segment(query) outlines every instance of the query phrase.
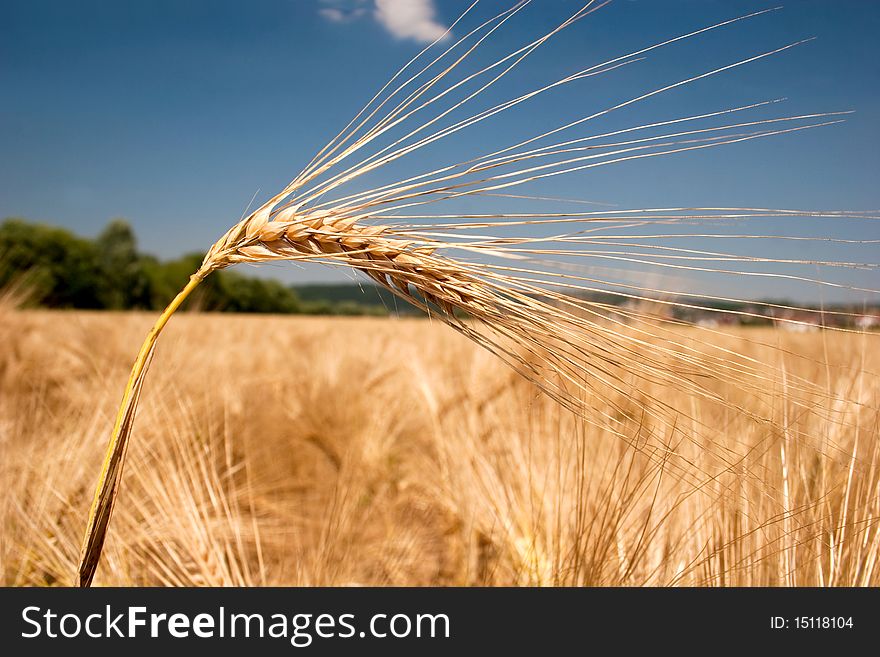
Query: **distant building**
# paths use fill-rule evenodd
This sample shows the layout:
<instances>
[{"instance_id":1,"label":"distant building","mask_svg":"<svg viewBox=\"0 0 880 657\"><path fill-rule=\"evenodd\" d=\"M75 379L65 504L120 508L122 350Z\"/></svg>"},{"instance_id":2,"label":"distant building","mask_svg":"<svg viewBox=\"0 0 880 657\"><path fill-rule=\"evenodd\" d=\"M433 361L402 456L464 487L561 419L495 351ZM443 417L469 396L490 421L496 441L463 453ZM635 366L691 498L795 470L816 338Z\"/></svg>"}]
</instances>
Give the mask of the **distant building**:
<instances>
[{"instance_id":1,"label":"distant building","mask_svg":"<svg viewBox=\"0 0 880 657\"><path fill-rule=\"evenodd\" d=\"M880 327L880 315L866 314L867 315L862 315L856 318L854 322L856 327L862 329L871 329Z\"/></svg>"}]
</instances>

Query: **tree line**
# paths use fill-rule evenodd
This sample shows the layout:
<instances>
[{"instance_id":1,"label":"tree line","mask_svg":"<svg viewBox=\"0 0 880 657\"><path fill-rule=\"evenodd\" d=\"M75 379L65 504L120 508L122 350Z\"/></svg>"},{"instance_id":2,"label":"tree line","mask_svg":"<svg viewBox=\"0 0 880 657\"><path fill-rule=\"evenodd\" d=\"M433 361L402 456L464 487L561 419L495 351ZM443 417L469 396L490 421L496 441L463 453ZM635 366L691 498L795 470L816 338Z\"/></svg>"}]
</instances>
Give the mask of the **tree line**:
<instances>
[{"instance_id":1,"label":"tree line","mask_svg":"<svg viewBox=\"0 0 880 657\"><path fill-rule=\"evenodd\" d=\"M12 285L25 290L28 304L54 308L126 310L132 309L161 310L186 283L189 277L200 265L203 255L195 252L167 262L138 251L135 233L127 221L115 218L93 239L84 238L62 228L11 217L0 224L0 291ZM372 300L365 295L364 302L350 298L323 299L312 290L308 299L301 299L295 288L276 281L246 276L237 272L225 270L212 274L200 287L188 303L203 310L256 313L344 314L348 315L387 314L385 301L374 295Z\"/></svg>"}]
</instances>

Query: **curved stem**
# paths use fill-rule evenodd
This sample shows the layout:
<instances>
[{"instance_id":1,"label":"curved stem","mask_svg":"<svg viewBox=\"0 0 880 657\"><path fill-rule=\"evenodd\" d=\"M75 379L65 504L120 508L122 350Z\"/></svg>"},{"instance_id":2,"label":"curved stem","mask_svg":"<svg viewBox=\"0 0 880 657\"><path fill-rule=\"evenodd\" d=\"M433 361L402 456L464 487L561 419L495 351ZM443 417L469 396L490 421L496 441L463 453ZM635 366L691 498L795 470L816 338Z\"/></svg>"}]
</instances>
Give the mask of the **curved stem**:
<instances>
[{"instance_id":1,"label":"curved stem","mask_svg":"<svg viewBox=\"0 0 880 657\"><path fill-rule=\"evenodd\" d=\"M76 584L81 587L90 587L100 556L121 478L127 446L133 423L137 403L153 350L161 332L171 317L189 295L207 275L201 270L191 276L187 284L168 305L147 335L134 363L123 396L97 484L82 545Z\"/></svg>"}]
</instances>

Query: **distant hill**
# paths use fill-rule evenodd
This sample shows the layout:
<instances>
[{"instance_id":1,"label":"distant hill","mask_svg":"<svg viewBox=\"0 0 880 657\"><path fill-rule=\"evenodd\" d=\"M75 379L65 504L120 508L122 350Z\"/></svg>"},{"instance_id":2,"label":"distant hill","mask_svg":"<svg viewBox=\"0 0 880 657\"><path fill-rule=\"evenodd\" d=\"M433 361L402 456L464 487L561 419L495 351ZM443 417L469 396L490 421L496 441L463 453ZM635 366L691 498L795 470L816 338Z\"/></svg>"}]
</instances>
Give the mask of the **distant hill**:
<instances>
[{"instance_id":1,"label":"distant hill","mask_svg":"<svg viewBox=\"0 0 880 657\"><path fill-rule=\"evenodd\" d=\"M366 283L320 284L296 285L292 286L302 301L347 301L369 305L380 305L391 300L392 294L383 288L379 288L376 284Z\"/></svg>"},{"instance_id":2,"label":"distant hill","mask_svg":"<svg viewBox=\"0 0 880 657\"><path fill-rule=\"evenodd\" d=\"M423 314L417 309L403 301L384 288L369 282L364 283L293 285L292 289L304 305L325 303L338 307L360 308L363 312L357 314L399 314L414 315Z\"/></svg>"}]
</instances>

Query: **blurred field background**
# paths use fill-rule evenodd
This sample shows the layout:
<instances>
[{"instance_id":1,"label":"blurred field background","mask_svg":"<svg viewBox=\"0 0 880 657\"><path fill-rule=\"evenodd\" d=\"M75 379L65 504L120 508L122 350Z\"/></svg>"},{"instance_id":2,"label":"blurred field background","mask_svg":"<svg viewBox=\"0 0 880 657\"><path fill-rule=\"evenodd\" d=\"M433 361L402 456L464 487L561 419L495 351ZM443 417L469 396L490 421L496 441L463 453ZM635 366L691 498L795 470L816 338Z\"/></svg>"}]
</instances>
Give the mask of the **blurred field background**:
<instances>
[{"instance_id":1,"label":"blurred field background","mask_svg":"<svg viewBox=\"0 0 880 657\"><path fill-rule=\"evenodd\" d=\"M647 455L648 436L661 430L635 414L625 419L630 444L564 411L493 357L436 322L425 320L185 313L174 318L148 380L97 585L876 585L880 582L880 442L877 441L880 357L870 335L734 327L715 342L765 361L771 382L760 400L727 390L732 400L772 416L773 424L667 389L624 391L691 410L667 433L649 440L667 446L695 477ZM7 292L0 307L0 571L5 585L63 585L73 582L85 514L134 348L154 319L151 313L17 310L14 295ZM708 451L688 443L691 421L713 427L709 439L739 455L736 467L721 468ZM829 395L807 399L788 386L800 374L822 385Z\"/></svg>"}]
</instances>

